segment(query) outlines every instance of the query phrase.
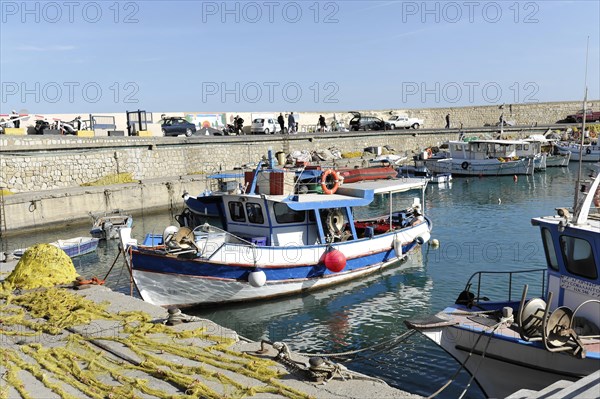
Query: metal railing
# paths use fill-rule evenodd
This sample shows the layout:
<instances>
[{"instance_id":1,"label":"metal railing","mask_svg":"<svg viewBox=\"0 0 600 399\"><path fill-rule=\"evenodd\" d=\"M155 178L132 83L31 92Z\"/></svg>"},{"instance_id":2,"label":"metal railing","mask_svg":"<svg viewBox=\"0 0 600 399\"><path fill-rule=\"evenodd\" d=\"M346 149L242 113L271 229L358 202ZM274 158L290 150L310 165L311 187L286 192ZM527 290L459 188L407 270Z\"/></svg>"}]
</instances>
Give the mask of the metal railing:
<instances>
[{"instance_id":1,"label":"metal railing","mask_svg":"<svg viewBox=\"0 0 600 399\"><path fill-rule=\"evenodd\" d=\"M494 281L494 287L498 290L498 284L496 284L497 280L503 276L508 276L508 285L507 289L508 293L506 300L510 302L514 296L512 292L513 288L514 275L522 275L529 274L534 277L536 273L541 275L541 286L541 291L539 297L543 297L546 291L546 269L536 269L513 271L481 271L473 273L465 285L465 291L470 291L470 289L475 282L477 283L477 291L474 300L476 304L482 299L487 301L487 297L482 296L482 288L483 276L487 275L491 275L495 276ZM522 290L521 286L520 290Z\"/></svg>"}]
</instances>

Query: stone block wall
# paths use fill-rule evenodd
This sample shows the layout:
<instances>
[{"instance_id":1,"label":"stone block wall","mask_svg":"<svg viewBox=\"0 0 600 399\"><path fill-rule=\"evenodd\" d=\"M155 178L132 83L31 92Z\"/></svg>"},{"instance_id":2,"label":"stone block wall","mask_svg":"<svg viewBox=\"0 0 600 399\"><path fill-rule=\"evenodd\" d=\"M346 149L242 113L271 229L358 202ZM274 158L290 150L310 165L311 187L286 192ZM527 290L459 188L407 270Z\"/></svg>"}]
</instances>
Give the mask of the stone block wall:
<instances>
[{"instance_id":1,"label":"stone block wall","mask_svg":"<svg viewBox=\"0 0 600 399\"><path fill-rule=\"evenodd\" d=\"M156 139L152 142L142 142L134 146L125 138L110 140L110 146L99 145L91 138L89 143L81 143L74 145L66 140L63 150L49 152L21 146L24 150L0 154L0 185L15 193L40 191L81 186L107 176L130 172L135 180L161 179L189 175L208 174L248 164L255 164L267 155L269 148L274 154L287 146L283 137L278 135L257 138L250 141L243 137L232 140L218 139L210 142L200 139L177 140L165 143L163 139ZM366 147L387 145L402 154L411 154L425 147L439 145L448 140L456 138L456 133L402 134L390 132L376 132L370 133L358 132L333 135L286 137L290 151L316 151L335 148L344 153L361 151ZM342 160L336 163L341 165L346 161ZM62 143L54 143L60 147Z\"/></svg>"}]
</instances>

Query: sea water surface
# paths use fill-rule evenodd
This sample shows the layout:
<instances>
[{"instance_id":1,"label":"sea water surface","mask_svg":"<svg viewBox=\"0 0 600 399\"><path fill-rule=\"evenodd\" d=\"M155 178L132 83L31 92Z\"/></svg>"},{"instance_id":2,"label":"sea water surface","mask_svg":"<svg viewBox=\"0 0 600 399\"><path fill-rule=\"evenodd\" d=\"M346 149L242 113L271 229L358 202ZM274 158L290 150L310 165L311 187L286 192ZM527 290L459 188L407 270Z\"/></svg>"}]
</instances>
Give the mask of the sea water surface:
<instances>
[{"instance_id":1,"label":"sea water surface","mask_svg":"<svg viewBox=\"0 0 600 399\"><path fill-rule=\"evenodd\" d=\"M350 369L381 378L391 385L403 390L427 396L433 393L450 379L459 367L458 363L424 337L416 333L400 344L378 346L408 331L402 320L433 314L453 303L473 272L481 270L520 270L546 267L538 228L530 226L531 217L555 214L555 207L572 207L577 164L571 163L568 168L552 168L532 176L507 177L455 178L450 185L429 185L426 191L426 214L433 222L432 238L439 239L441 246L437 249L425 246L406 261L375 275L359 280L316 292L273 301L186 311L235 330L242 336L255 340L284 341L293 351L308 353L335 353L359 350L376 346L377 350L362 351L343 365ZM117 241L101 242L97 252L74 260L78 272L87 277L95 276L104 277L118 254ZM88 234L90 226L76 227L58 232L3 238L1 250L5 251L38 243ZM166 225L175 224L172 218L182 207L159 214L145 215L135 218L133 235L140 240L146 232L161 233ZM130 293L129 277L120 258L107 279L107 286L121 292ZM439 394L439 398L455 398L460 396L468 382L470 376L463 370L449 387ZM485 396L473 383L464 397L479 398ZM388 205L385 199L378 203L381 213L386 213ZM500 290L504 282L494 288Z\"/></svg>"}]
</instances>

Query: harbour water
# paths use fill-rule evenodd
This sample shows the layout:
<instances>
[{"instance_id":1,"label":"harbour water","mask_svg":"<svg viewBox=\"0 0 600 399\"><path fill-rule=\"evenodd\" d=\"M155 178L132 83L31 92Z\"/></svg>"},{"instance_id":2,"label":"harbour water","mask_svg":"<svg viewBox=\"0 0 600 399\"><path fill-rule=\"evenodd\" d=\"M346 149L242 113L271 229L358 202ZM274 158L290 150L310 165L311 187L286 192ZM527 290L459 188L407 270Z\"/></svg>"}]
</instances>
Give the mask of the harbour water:
<instances>
[{"instance_id":1,"label":"harbour water","mask_svg":"<svg viewBox=\"0 0 600 399\"><path fill-rule=\"evenodd\" d=\"M473 272L480 270L514 270L542 268L545 264L539 231L529 223L532 217L553 214L556 207L572 206L577 165L573 163L567 168L552 168L532 176L520 176L516 182L512 177L457 178L449 185L427 187L426 212L433 222L432 238L438 239L441 244L437 250L427 246L404 262L379 274L360 280L310 294L266 302L187 311L236 330L241 335L254 340L284 341L295 351L307 353L338 353L368 348L405 333L404 319L435 313L454 301ZM348 368L381 378L400 389L426 396L433 393L454 375L460 365L430 342L416 334L399 344L361 352L344 365ZM78 272L87 277L104 277L118 253L117 241L102 242L97 253L73 260ZM64 231L3 238L2 250L88 234L90 226L76 227ZM159 233L169 224L176 224L171 217L177 210L157 215L143 215L134 219L134 236L140 240L145 232ZM123 293L129 293L129 276L119 260L108 278L107 286ZM437 397L454 398L460 396L469 379L465 371L461 371L455 382ZM474 384L464 397L480 399L483 395ZM383 200L379 203L381 214L387 210L387 202Z\"/></svg>"}]
</instances>

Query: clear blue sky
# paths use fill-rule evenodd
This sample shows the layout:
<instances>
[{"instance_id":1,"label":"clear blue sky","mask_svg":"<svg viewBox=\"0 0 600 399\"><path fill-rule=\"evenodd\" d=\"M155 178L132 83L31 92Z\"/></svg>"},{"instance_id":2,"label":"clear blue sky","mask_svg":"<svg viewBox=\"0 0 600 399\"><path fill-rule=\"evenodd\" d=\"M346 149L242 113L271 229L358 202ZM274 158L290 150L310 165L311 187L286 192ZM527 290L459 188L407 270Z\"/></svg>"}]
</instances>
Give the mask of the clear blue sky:
<instances>
[{"instance_id":1,"label":"clear blue sky","mask_svg":"<svg viewBox=\"0 0 600 399\"><path fill-rule=\"evenodd\" d=\"M360 109L411 108L522 103L538 101L582 100L584 89L586 41L589 35L588 87L590 99L600 99L600 1L590 1L320 1L120 1L26 2L1 0L0 5L0 115L13 109L39 113L118 112L140 108L149 111L341 111Z\"/></svg>"}]
</instances>

